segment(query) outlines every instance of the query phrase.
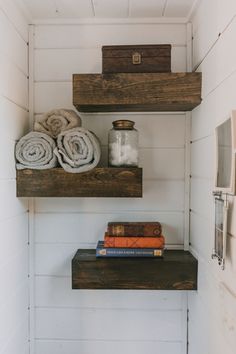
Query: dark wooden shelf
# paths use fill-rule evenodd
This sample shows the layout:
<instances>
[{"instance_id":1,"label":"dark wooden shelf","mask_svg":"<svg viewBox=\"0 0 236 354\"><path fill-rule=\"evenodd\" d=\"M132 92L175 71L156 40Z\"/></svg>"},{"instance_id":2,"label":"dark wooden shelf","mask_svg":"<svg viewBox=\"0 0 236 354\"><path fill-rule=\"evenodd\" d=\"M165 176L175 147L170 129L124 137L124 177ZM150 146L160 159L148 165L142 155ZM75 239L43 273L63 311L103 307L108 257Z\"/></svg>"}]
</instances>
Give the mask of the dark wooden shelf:
<instances>
[{"instance_id":1,"label":"dark wooden shelf","mask_svg":"<svg viewBox=\"0 0 236 354\"><path fill-rule=\"evenodd\" d=\"M197 261L188 251L176 250L166 250L163 259L159 258L96 258L95 250L91 250L79 249L74 257L72 261L72 289L139 289L162 290L197 290Z\"/></svg>"},{"instance_id":2,"label":"dark wooden shelf","mask_svg":"<svg viewBox=\"0 0 236 354\"><path fill-rule=\"evenodd\" d=\"M17 196L20 197L142 197L142 168L96 168L88 172L80 173L67 173L61 168L53 168L55 169L43 170L33 170L29 169L23 170L17 170Z\"/></svg>"},{"instance_id":3,"label":"dark wooden shelf","mask_svg":"<svg viewBox=\"0 0 236 354\"><path fill-rule=\"evenodd\" d=\"M201 73L122 73L118 74L73 74L73 103L79 112L127 111L190 111L201 103Z\"/></svg>"}]
</instances>

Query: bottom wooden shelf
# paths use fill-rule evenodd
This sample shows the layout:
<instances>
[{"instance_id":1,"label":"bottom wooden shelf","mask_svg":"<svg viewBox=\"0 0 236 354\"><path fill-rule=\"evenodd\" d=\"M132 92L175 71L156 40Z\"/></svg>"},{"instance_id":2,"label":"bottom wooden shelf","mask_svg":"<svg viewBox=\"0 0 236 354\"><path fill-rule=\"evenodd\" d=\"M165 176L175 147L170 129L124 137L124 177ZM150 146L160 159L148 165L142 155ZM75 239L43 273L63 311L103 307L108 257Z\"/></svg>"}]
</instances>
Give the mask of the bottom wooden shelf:
<instances>
[{"instance_id":1,"label":"bottom wooden shelf","mask_svg":"<svg viewBox=\"0 0 236 354\"><path fill-rule=\"evenodd\" d=\"M72 289L139 289L162 290L197 290L197 269L198 265L197 261L190 252L179 250L166 250L163 259L159 258L96 258L95 250L89 249L79 249L72 260Z\"/></svg>"}]
</instances>

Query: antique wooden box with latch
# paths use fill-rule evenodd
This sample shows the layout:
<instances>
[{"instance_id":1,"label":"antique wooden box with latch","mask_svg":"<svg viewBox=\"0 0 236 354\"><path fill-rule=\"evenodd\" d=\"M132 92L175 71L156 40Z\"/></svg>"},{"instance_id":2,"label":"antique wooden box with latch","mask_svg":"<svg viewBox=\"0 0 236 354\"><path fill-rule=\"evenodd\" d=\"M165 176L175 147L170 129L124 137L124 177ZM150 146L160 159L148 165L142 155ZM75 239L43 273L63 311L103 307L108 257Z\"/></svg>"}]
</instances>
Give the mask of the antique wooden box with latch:
<instances>
[{"instance_id":1,"label":"antique wooden box with latch","mask_svg":"<svg viewBox=\"0 0 236 354\"><path fill-rule=\"evenodd\" d=\"M102 46L102 70L104 74L109 73L150 73L154 72L158 73L165 72L171 72L171 45L167 44L162 45L128 45L106 46Z\"/></svg>"}]
</instances>

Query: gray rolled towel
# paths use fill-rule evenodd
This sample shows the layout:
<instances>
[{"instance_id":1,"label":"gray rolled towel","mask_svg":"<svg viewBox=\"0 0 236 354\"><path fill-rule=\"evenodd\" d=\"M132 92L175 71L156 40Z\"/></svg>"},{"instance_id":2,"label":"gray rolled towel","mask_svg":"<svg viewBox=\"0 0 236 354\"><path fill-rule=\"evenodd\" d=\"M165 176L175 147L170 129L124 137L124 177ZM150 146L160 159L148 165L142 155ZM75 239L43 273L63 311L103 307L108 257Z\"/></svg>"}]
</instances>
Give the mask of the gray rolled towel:
<instances>
[{"instance_id":1,"label":"gray rolled towel","mask_svg":"<svg viewBox=\"0 0 236 354\"><path fill-rule=\"evenodd\" d=\"M60 164L65 171L72 173L79 173L88 171L96 167L99 162L101 155L101 150L99 141L95 134L81 127L79 127L60 133L57 139L57 146L54 151L57 157Z\"/></svg>"},{"instance_id":2,"label":"gray rolled towel","mask_svg":"<svg viewBox=\"0 0 236 354\"><path fill-rule=\"evenodd\" d=\"M57 166L57 159L53 151L56 146L55 141L51 137L44 133L36 132L31 132L21 138L17 143L15 148L16 166L17 169L49 169Z\"/></svg>"},{"instance_id":3,"label":"gray rolled towel","mask_svg":"<svg viewBox=\"0 0 236 354\"><path fill-rule=\"evenodd\" d=\"M45 114L41 117L37 119L34 125L34 130L36 131L45 133L49 135L54 138L58 138L57 137L61 132L72 129L72 128L81 126L81 119L77 114L75 111L66 109L55 109Z\"/></svg>"}]
</instances>

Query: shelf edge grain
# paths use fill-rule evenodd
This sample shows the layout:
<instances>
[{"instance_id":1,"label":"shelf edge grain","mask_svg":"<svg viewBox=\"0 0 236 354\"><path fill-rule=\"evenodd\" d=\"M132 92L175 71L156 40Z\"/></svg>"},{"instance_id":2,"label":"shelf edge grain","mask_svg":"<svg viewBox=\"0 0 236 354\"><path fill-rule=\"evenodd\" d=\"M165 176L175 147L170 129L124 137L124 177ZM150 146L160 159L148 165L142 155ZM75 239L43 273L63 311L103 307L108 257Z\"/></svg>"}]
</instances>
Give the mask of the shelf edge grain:
<instances>
[{"instance_id":1,"label":"shelf edge grain","mask_svg":"<svg viewBox=\"0 0 236 354\"><path fill-rule=\"evenodd\" d=\"M130 74L126 73L112 74L73 74L73 103L77 110L83 112L120 112L124 111L128 112L133 111L190 111L201 103L201 73L186 73L136 73Z\"/></svg>"},{"instance_id":2,"label":"shelf edge grain","mask_svg":"<svg viewBox=\"0 0 236 354\"><path fill-rule=\"evenodd\" d=\"M96 258L95 254L95 250L78 250L72 261L72 289L135 289L158 290L197 290L197 276L198 262L188 251L176 250L166 250L163 259L153 258Z\"/></svg>"},{"instance_id":3,"label":"shelf edge grain","mask_svg":"<svg viewBox=\"0 0 236 354\"><path fill-rule=\"evenodd\" d=\"M35 170L33 169L17 170L17 197L123 197L142 198L142 168L113 168L105 167L103 168L95 168L90 171L82 173L67 173L61 168L56 168L45 170Z\"/></svg>"}]
</instances>

